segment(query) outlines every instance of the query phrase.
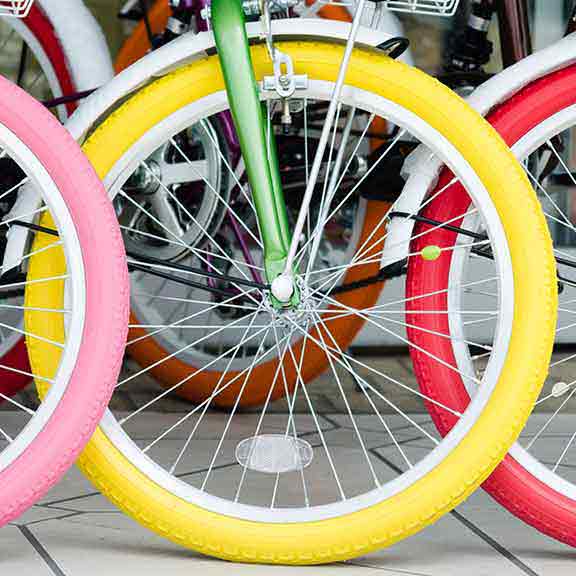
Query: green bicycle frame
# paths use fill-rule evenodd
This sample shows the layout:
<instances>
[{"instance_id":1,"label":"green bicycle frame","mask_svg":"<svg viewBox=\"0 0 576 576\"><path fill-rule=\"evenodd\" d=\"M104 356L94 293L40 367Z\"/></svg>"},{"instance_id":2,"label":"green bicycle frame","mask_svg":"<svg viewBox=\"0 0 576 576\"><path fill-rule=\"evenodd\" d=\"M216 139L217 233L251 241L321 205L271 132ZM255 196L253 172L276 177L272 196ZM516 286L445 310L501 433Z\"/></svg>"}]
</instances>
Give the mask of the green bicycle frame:
<instances>
[{"instance_id":1,"label":"green bicycle frame","mask_svg":"<svg viewBox=\"0 0 576 576\"><path fill-rule=\"evenodd\" d=\"M290 243L290 235L284 197L282 188L275 141L271 133L267 135L267 128L255 78L245 26L245 18L241 0L213 0L211 4L212 26L231 111L253 196L259 226L264 246L264 262L267 280L271 282L284 271Z\"/></svg>"}]
</instances>

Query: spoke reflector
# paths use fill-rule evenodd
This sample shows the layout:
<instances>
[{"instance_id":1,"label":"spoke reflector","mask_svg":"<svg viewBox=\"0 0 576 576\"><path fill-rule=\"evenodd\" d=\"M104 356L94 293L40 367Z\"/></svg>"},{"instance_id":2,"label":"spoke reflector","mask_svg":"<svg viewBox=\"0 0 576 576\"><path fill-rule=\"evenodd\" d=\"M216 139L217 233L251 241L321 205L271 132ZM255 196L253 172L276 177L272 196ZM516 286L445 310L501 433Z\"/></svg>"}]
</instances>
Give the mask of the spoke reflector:
<instances>
[{"instance_id":1,"label":"spoke reflector","mask_svg":"<svg viewBox=\"0 0 576 576\"><path fill-rule=\"evenodd\" d=\"M302 470L310 464L313 458L313 447L305 440L286 435L268 434L248 438L239 443L236 448L236 458L240 465L248 469L269 474L278 474Z\"/></svg>"}]
</instances>

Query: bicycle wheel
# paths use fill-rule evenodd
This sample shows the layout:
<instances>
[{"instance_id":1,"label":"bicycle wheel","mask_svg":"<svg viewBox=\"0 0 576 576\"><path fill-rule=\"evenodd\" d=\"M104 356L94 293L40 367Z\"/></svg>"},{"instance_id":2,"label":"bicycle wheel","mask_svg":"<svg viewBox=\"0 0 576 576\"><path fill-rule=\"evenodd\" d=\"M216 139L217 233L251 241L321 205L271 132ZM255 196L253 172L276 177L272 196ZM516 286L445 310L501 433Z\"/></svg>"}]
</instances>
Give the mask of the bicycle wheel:
<instances>
[{"instance_id":1,"label":"bicycle wheel","mask_svg":"<svg viewBox=\"0 0 576 576\"><path fill-rule=\"evenodd\" d=\"M30 352L40 342L59 356L49 377L41 368L35 372L35 378L52 388L43 401L35 405L25 397L1 395L5 402L0 415L0 526L13 519L40 498L63 474L89 438L105 408L119 371L126 331L127 305L127 272L121 239L112 208L98 179L77 145L51 114L24 92L4 79L0 79L3 106L0 111L0 145L2 149L3 177L10 173L16 183L2 187L1 202L14 205L10 215L2 220L3 245L12 230L36 226L41 216L50 226L50 232L38 234L36 246L45 253L56 253L66 272L55 275L51 269L39 270L31 260L35 250L29 247L9 269L3 269L0 291L2 312L12 312L13 323L3 319L1 332L25 335ZM36 305L33 299L24 298L24 289L34 281L40 291L66 291L66 304L54 309ZM57 339L38 335L27 325L21 326L20 313L25 310L45 324L55 323L61 327ZM31 204L18 202L20 195L37 193ZM106 323L101 323L100 314L103 308L112 312ZM21 373L20 368L2 364L4 371ZM101 230L104 238L95 241ZM79 196L78 188L86 192Z\"/></svg>"},{"instance_id":2,"label":"bicycle wheel","mask_svg":"<svg viewBox=\"0 0 576 576\"><path fill-rule=\"evenodd\" d=\"M177 413L161 404L169 393L134 396L138 405L127 412L110 410L79 461L84 472L110 499L139 522L175 542L215 556L252 562L319 563L356 556L391 544L420 530L460 502L489 474L520 431L544 378L552 343L555 319L554 262L548 234L536 197L503 143L459 98L427 76L371 50L356 49L353 55L316 201L310 209L311 227L302 240L299 257L305 306L280 315L267 306L267 290L255 281L250 289L242 280L250 269L244 261L200 245L189 247L174 231L162 233L156 228L123 230L147 234L163 248L175 246L216 268L210 276L171 257L156 265L143 250L140 258L129 257L140 273L160 265L169 282L194 275L205 296L193 299L175 295L167 287L143 297L182 298L195 308L157 329L209 330L174 353L183 354L195 346L223 375L206 401ZM349 316L370 324L380 337L386 334L405 347L408 339L382 320L381 307L363 303L364 286L342 281L353 268L387 261L383 247L386 212L373 224L366 240L343 253L340 264L315 259L325 238L331 238L334 219L348 209L353 222L364 222L361 189L378 167L393 174L401 148L410 150L416 140L424 143L462 179L488 229L502 305L493 340L493 353L481 387L447 439L429 431L421 401L427 399L410 384L410 377L394 366L370 364L338 346L339 331L331 324ZM131 190L161 172L146 161L164 140L186 152L177 135L196 126L202 129L228 107L217 57L205 57L147 86L125 103L94 132L84 148L113 195L120 218L124 207L139 204ZM293 58L296 74L307 74L308 84L293 101L294 124L305 121L299 130L308 132L304 112L313 109L319 126L337 74L344 48L331 43L283 42L276 46ZM279 358L274 376L258 384L265 388L266 402L255 412L238 412L244 385L271 354ZM384 118L397 127L380 152L364 162L361 154L369 154L370 126L374 118ZM209 411L212 401L235 383L228 373L243 381L230 414ZM309 355L322 357L327 370L313 385L302 381ZM272 72L265 46L251 47L257 81ZM229 322L203 312L230 307L242 296L244 316ZM55 360L51 350L37 348L31 356L32 366L47 369ZM367 167L346 187L329 185L335 172L337 182L353 165ZM276 130L276 94L264 91L270 129ZM133 374L119 383L119 391L143 390ZM347 161L338 166L337 149L346 151L345 134L353 135ZM61 304L63 295L42 294L44 306ZM250 215L249 195L238 194L235 210L243 206ZM224 284L226 300L218 300L211 280ZM257 241L250 248L255 267L262 265ZM271 406L272 395L280 387L285 398ZM226 262L235 269L233 276L217 269ZM405 313L393 299L387 303L393 313ZM166 193L183 211L182 202L170 188ZM302 160L305 164L308 135L302 139ZM207 361L187 381L211 368ZM202 338L223 346L200 346ZM54 265L48 254L34 257ZM527 308L535 312L529 315L517 313ZM351 129L357 119L363 130ZM227 342L217 335L227 330ZM239 217L248 228L250 219Z\"/></svg>"},{"instance_id":3,"label":"bicycle wheel","mask_svg":"<svg viewBox=\"0 0 576 576\"><path fill-rule=\"evenodd\" d=\"M492 112L488 119L523 161L543 203L549 226L554 233L560 286L562 290L557 333L559 342L573 342L573 314L569 303L573 290L573 264L576 260L570 250L570 236L575 230L569 201L574 180L567 148L576 119L574 90L576 86L576 68L572 66L536 81ZM576 546L576 477L573 464L576 452L574 427L567 421L576 384L570 379L569 364L574 355L563 354L550 365L550 375L538 403L538 410L531 417L521 439L483 486L501 504L521 519L544 533L572 546ZM410 265L407 297L415 299L414 313L410 319L412 338L419 348L444 361L453 362L471 375L482 369L482 350L477 347L471 351L463 343L453 347L450 339L439 336L459 332L461 322L491 322L487 315L481 313L491 295L488 284L472 288L466 298L474 299L478 316L462 318L458 313L458 302L446 296L445 288L461 262L449 250L436 262L413 261ZM470 384L415 348L411 350L417 376L423 392L459 411L470 402ZM431 202L424 213L427 218L442 222L448 221L469 203L466 193L455 185L450 192L450 202ZM438 228L426 236L426 243L448 247L461 240L453 233ZM429 408L440 431L446 435L454 423L430 404ZM418 293L436 292L434 296L420 300ZM481 342L482 333L477 331L475 342ZM418 239L413 250L423 249ZM433 311L448 311L444 314L434 314ZM442 183L451 177L444 175Z\"/></svg>"},{"instance_id":4,"label":"bicycle wheel","mask_svg":"<svg viewBox=\"0 0 576 576\"><path fill-rule=\"evenodd\" d=\"M50 23L39 7L34 5L26 19L0 18L0 44L2 48L0 63L1 71L38 99L52 98L73 92L73 85L62 49ZM0 370L0 393L11 396L26 386L31 380L27 374L30 370L24 339L20 333L0 334L0 363L20 370L21 374L14 371ZM14 312L8 315L5 309L0 315L0 321L14 322ZM67 112L71 112L73 108L60 110L64 118Z\"/></svg>"}]
</instances>

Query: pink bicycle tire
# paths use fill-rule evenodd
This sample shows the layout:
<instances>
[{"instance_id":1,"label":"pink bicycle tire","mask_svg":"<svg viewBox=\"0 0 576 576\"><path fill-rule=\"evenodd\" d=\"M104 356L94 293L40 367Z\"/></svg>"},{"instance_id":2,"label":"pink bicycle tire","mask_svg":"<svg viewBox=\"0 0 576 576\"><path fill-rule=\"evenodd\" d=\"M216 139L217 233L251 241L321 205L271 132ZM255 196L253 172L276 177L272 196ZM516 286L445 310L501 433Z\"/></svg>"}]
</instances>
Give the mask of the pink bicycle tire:
<instances>
[{"instance_id":1,"label":"pink bicycle tire","mask_svg":"<svg viewBox=\"0 0 576 576\"><path fill-rule=\"evenodd\" d=\"M38 158L58 188L75 225L84 264L86 302L83 335L70 380L60 401L49 419L20 456L0 472L0 527L15 518L45 494L60 478L74 461L96 427L104 411L117 379L121 364L128 325L129 295L128 275L122 238L113 208L98 177L76 143L50 112L16 86L0 77L2 104L0 108L0 123L13 132Z\"/></svg>"}]
</instances>

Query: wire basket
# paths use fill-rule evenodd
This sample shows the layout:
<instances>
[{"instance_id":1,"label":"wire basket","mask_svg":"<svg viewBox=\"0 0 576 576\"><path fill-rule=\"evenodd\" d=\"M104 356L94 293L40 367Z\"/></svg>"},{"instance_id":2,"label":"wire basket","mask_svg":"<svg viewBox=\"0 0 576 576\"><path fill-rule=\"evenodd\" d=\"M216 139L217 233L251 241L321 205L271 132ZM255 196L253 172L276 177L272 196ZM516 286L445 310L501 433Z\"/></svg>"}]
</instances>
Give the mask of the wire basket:
<instances>
[{"instance_id":1,"label":"wire basket","mask_svg":"<svg viewBox=\"0 0 576 576\"><path fill-rule=\"evenodd\" d=\"M383 5L391 11L412 13L413 14L435 15L449 17L454 15L461 0L379 0L378 5ZM353 8L358 0L318 0L315 4L322 5L328 4Z\"/></svg>"},{"instance_id":2,"label":"wire basket","mask_svg":"<svg viewBox=\"0 0 576 576\"><path fill-rule=\"evenodd\" d=\"M0 17L7 17L24 18L28 15L33 4L35 0L0 0Z\"/></svg>"},{"instance_id":3,"label":"wire basket","mask_svg":"<svg viewBox=\"0 0 576 576\"><path fill-rule=\"evenodd\" d=\"M380 0L389 10L394 11L428 15L433 15L449 17L454 15L458 7L460 0Z\"/></svg>"}]
</instances>

